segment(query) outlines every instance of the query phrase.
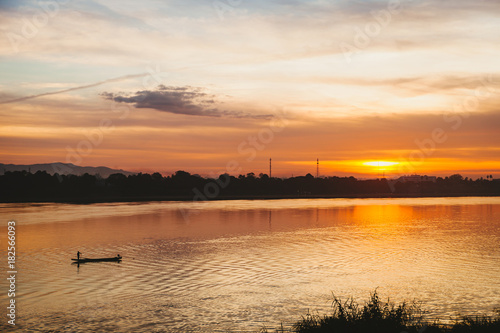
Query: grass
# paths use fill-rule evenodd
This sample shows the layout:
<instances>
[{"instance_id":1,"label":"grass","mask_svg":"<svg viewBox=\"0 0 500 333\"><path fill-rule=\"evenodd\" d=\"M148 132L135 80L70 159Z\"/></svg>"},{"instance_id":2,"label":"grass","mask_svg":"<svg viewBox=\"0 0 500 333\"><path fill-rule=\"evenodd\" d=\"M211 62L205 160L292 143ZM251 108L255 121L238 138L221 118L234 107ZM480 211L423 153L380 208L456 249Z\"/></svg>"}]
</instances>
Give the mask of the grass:
<instances>
[{"instance_id":1,"label":"grass","mask_svg":"<svg viewBox=\"0 0 500 333\"><path fill-rule=\"evenodd\" d=\"M424 322L423 313L419 304L414 301L410 303L406 302L396 305L389 301L385 302L381 301L375 290L366 304L361 305L351 298L344 301L334 296L332 304L332 314L322 316L309 313L287 330L282 326L274 332L321 333L437 333L500 333L500 310L495 317L483 316L464 316L457 318L453 324L445 325L436 322L432 323ZM260 332L267 333L267 329L263 328Z\"/></svg>"}]
</instances>

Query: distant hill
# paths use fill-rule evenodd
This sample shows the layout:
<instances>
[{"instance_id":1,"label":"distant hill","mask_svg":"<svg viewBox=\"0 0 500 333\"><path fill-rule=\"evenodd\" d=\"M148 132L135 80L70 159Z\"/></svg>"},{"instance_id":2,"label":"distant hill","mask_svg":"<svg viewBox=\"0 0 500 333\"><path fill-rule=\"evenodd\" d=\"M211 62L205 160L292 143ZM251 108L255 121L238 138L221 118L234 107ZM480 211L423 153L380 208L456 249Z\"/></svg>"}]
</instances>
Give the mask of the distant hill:
<instances>
[{"instance_id":1,"label":"distant hill","mask_svg":"<svg viewBox=\"0 0 500 333\"><path fill-rule=\"evenodd\" d=\"M110 175L116 173L121 173L125 175L132 175L137 173L126 171L121 169L117 170L102 166L96 167L84 166L84 167L75 165L70 163L66 163L54 162L56 163L26 165L4 164L0 163L0 175L2 175L7 171L30 171L31 173L35 173L38 171L45 171L52 175L56 173L63 175L71 174L78 175L82 175L86 173L93 175L98 174L104 178L106 178Z\"/></svg>"}]
</instances>

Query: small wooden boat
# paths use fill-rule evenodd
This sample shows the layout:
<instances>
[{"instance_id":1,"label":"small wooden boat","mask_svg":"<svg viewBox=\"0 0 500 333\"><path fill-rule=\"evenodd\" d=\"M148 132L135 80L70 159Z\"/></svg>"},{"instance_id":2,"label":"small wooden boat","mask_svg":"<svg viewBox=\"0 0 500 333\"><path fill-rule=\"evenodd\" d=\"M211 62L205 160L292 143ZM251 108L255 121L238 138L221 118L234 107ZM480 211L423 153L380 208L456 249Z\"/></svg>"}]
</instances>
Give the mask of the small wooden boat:
<instances>
[{"instance_id":1,"label":"small wooden boat","mask_svg":"<svg viewBox=\"0 0 500 333\"><path fill-rule=\"evenodd\" d=\"M117 257L105 258L88 258L70 259L76 263L97 262L118 262L122 260L122 257L120 256L115 256Z\"/></svg>"}]
</instances>

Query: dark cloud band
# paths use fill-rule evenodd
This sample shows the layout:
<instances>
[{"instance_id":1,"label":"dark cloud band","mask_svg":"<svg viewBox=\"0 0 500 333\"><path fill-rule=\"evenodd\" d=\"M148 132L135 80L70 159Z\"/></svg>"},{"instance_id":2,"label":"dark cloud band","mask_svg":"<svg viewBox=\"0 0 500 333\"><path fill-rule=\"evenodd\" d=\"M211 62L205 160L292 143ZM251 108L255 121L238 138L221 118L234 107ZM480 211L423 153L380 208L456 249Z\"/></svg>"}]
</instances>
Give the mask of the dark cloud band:
<instances>
[{"instance_id":1,"label":"dark cloud band","mask_svg":"<svg viewBox=\"0 0 500 333\"><path fill-rule=\"evenodd\" d=\"M256 115L245 112L225 110L220 109L216 100L216 95L206 93L200 88L188 86L179 87L159 85L156 90L148 90L138 91L131 95L121 95L105 92L100 95L105 98L120 103L126 103L131 104L137 108L148 108L164 112L179 114L198 116L219 117L248 118L270 118L272 115Z\"/></svg>"}]
</instances>

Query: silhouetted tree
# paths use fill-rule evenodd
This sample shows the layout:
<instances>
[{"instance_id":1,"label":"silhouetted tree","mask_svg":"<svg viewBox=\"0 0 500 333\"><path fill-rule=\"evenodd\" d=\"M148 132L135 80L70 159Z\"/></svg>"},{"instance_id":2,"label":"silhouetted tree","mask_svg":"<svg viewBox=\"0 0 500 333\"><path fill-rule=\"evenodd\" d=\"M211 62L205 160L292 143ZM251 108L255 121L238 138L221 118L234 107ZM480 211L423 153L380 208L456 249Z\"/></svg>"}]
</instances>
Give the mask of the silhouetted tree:
<instances>
[{"instance_id":1,"label":"silhouetted tree","mask_svg":"<svg viewBox=\"0 0 500 333\"><path fill-rule=\"evenodd\" d=\"M214 178L204 178L181 170L168 177L163 177L160 173L146 174L141 173L128 176L119 173L110 175L107 179L95 175L85 174L80 176L72 175L53 175L40 171L33 174L25 171L15 171L0 175L0 201L65 200L77 199L90 201L99 199L128 197L136 199L158 196L189 198L193 198L196 193L203 193L207 187L218 193L216 197L273 196L297 197L310 196L363 196L413 195L500 195L500 181L493 180L490 174L486 180L481 178L474 181L457 174L444 178L438 177L435 182L397 182L393 188L393 194L386 179L358 180L353 177L332 177L316 178L310 175L287 178L270 178L267 174L261 173L258 178L252 173L235 177L226 173Z\"/></svg>"}]
</instances>

